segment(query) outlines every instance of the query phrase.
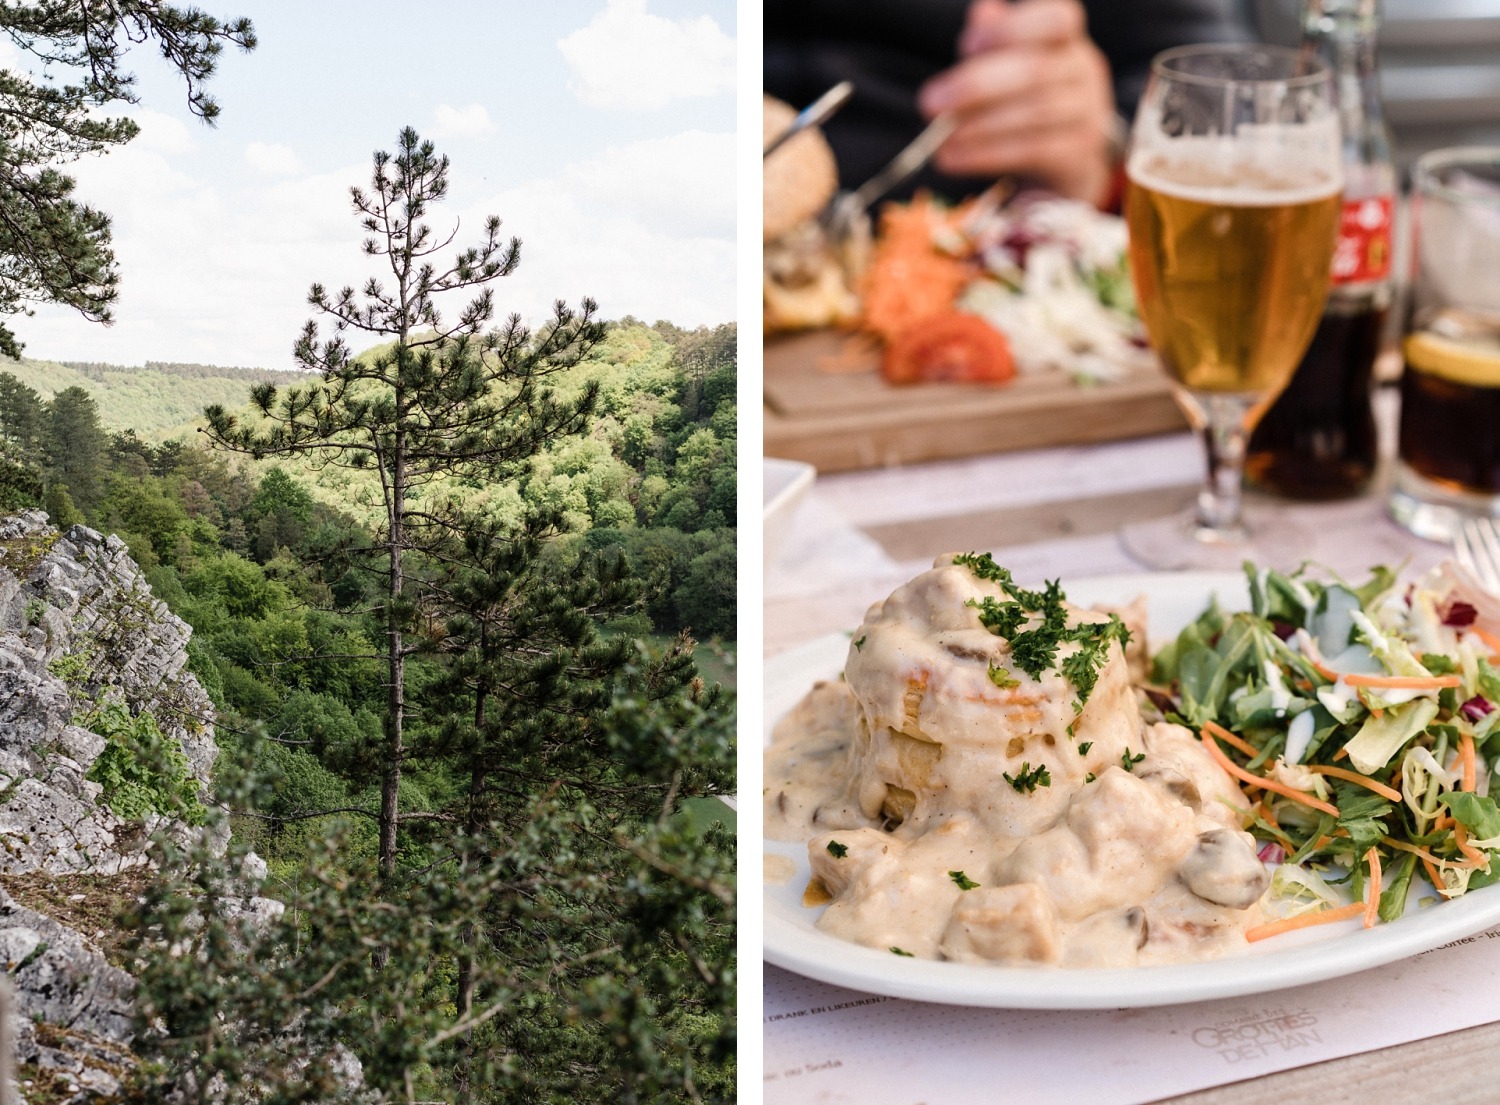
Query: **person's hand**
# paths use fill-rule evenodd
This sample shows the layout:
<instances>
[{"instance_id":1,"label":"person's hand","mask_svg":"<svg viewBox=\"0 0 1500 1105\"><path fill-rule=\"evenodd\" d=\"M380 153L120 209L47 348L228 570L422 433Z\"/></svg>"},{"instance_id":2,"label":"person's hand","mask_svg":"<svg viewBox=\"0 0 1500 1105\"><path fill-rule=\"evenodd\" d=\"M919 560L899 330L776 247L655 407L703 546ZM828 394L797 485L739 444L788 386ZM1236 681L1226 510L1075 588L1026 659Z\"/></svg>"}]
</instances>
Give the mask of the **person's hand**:
<instances>
[{"instance_id":1,"label":"person's hand","mask_svg":"<svg viewBox=\"0 0 1500 1105\"><path fill-rule=\"evenodd\" d=\"M935 157L937 168L952 175L997 177L1012 173L1036 178L1062 194L1099 204L1105 201L1113 188L1116 114L1107 60L1087 36L1085 12L1078 0L972 0L958 47L960 61L927 82L919 92L919 104L929 119L946 110L955 112L960 124Z\"/></svg>"}]
</instances>

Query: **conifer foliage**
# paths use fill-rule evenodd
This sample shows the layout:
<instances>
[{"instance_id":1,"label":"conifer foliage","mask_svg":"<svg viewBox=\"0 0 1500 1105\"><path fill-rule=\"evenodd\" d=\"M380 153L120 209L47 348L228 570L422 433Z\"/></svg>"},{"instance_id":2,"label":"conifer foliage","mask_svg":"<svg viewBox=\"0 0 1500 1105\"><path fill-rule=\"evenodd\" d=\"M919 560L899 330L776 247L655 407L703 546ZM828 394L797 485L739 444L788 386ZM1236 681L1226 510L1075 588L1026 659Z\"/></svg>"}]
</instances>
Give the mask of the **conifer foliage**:
<instances>
[{"instance_id":1,"label":"conifer foliage","mask_svg":"<svg viewBox=\"0 0 1500 1105\"><path fill-rule=\"evenodd\" d=\"M153 0L114 0L106 5L85 0L33 0L0 4L0 34L40 64L41 77L16 70L0 70L0 317L28 312L32 304L52 302L72 307L89 320L108 322L118 283L108 215L74 198L74 181L58 167L129 141L139 130L131 120L103 114L112 104L137 102L133 74L123 67L129 46L150 41L185 80L189 110L211 123L220 109L204 88L226 43L248 50L256 45L252 24L244 19L221 21L197 9ZM0 322L0 353L18 358L22 347L12 330Z\"/></svg>"},{"instance_id":2,"label":"conifer foliage","mask_svg":"<svg viewBox=\"0 0 1500 1105\"><path fill-rule=\"evenodd\" d=\"M380 848L381 871L395 872L401 767L406 754L406 659L423 646L405 640L420 589L408 576L407 554L437 548L463 532L468 520L418 497L439 479L499 479L514 474L552 440L582 431L598 397L594 386L565 401L554 398L546 379L579 363L606 334L588 298L577 312L558 301L549 324L535 334L514 314L501 329L486 331L494 312L492 282L511 273L520 261L520 241L501 239L499 218L488 218L481 243L463 250L444 268L434 261L453 236L438 237L424 220L430 206L447 194L449 162L409 127L399 134L397 153L376 153L370 191L352 188L353 206L367 235L363 252L389 266L390 283L371 278L358 295L351 286L333 295L314 284L308 302L334 323L335 335L320 343L317 321L310 321L295 346L298 363L319 375L316 383L281 390L264 383L251 392L262 419L249 424L218 406L206 410L209 437L220 445L259 458L291 455L311 458L315 464L376 470L386 518L376 542L386 583L385 626L389 697L385 719ZM391 342L372 357L353 357L342 334L351 328ZM447 296L475 292L450 321L440 309Z\"/></svg>"}]
</instances>

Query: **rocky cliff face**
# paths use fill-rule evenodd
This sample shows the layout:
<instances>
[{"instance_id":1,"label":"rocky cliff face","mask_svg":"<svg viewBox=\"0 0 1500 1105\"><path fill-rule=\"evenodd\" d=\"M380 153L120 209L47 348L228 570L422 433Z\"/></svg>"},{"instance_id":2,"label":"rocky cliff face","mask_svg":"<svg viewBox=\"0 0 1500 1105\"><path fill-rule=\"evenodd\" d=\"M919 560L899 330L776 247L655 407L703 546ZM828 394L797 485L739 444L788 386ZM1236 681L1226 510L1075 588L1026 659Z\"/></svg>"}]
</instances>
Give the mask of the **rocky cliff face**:
<instances>
[{"instance_id":1,"label":"rocky cliff face","mask_svg":"<svg viewBox=\"0 0 1500 1105\"><path fill-rule=\"evenodd\" d=\"M144 863L146 838L165 821L157 813L130 820L111 811L104 786L89 777L111 738L99 707L114 703L116 720L150 717L169 745L180 749L192 778L205 789L216 753L211 702L185 666L190 628L154 597L121 541L78 525L60 535L38 511L0 519L0 887L0 958L15 984L17 1045L23 1098L44 1083L48 1102L62 1097L83 1101L113 1094L130 1063L132 978L104 958L100 930L84 932L15 899L28 887L61 885L48 876L69 876L68 887L106 896L127 886Z\"/></svg>"}]
</instances>

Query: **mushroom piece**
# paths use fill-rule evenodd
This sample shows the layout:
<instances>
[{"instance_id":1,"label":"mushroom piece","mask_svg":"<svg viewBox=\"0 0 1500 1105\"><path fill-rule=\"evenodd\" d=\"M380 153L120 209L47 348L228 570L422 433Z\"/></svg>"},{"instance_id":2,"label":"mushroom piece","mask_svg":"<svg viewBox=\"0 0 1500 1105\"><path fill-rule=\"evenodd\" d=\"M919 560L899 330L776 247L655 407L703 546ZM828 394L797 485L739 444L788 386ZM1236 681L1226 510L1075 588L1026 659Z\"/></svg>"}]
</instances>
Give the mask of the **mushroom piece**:
<instances>
[{"instance_id":1,"label":"mushroom piece","mask_svg":"<svg viewBox=\"0 0 1500 1105\"><path fill-rule=\"evenodd\" d=\"M1244 833L1218 828L1200 834L1195 845L1179 866L1178 874L1194 895L1209 902L1236 909L1247 909L1260 899L1269 885L1270 876L1256 854L1250 837Z\"/></svg>"}]
</instances>

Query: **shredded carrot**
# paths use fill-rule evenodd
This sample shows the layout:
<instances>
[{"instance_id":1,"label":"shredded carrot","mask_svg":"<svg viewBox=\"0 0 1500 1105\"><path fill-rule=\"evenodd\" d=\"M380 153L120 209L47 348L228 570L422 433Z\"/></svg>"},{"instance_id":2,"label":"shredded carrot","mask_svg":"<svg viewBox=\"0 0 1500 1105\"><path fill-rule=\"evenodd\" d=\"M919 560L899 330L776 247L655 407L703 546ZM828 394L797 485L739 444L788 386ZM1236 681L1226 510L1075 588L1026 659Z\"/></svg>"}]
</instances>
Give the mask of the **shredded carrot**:
<instances>
[{"instance_id":1,"label":"shredded carrot","mask_svg":"<svg viewBox=\"0 0 1500 1105\"><path fill-rule=\"evenodd\" d=\"M1437 869L1431 861L1423 854L1421 861L1428 878L1434 889L1441 895L1446 888L1444 883Z\"/></svg>"},{"instance_id":2,"label":"shredded carrot","mask_svg":"<svg viewBox=\"0 0 1500 1105\"><path fill-rule=\"evenodd\" d=\"M1331 758L1336 761L1342 760L1348 757L1347 747L1340 747Z\"/></svg>"},{"instance_id":3,"label":"shredded carrot","mask_svg":"<svg viewBox=\"0 0 1500 1105\"><path fill-rule=\"evenodd\" d=\"M1399 791L1381 782L1347 769L1323 765L1312 765L1309 769L1315 773L1337 778L1363 786L1393 802L1400 802L1402 797Z\"/></svg>"},{"instance_id":4,"label":"shredded carrot","mask_svg":"<svg viewBox=\"0 0 1500 1105\"><path fill-rule=\"evenodd\" d=\"M1455 824L1454 820L1451 816L1444 814L1440 814L1434 818L1430 831L1442 831L1450 828Z\"/></svg>"},{"instance_id":5,"label":"shredded carrot","mask_svg":"<svg viewBox=\"0 0 1500 1105\"><path fill-rule=\"evenodd\" d=\"M951 311L961 289L973 278L973 265L939 251L933 245L935 228L956 224L963 210L947 210L925 194L907 205L889 204L882 213L877 249L865 277L863 301L863 327L889 341L922 318Z\"/></svg>"},{"instance_id":6,"label":"shredded carrot","mask_svg":"<svg viewBox=\"0 0 1500 1105\"><path fill-rule=\"evenodd\" d=\"M1454 688L1461 686L1461 676L1457 674L1422 676L1404 676L1349 673L1340 677L1348 686L1377 688L1422 690L1429 689Z\"/></svg>"},{"instance_id":7,"label":"shredded carrot","mask_svg":"<svg viewBox=\"0 0 1500 1105\"><path fill-rule=\"evenodd\" d=\"M1383 708L1372 703L1363 688L1356 688L1357 695L1358 699L1370 714L1373 717L1378 719L1382 717L1384 712Z\"/></svg>"},{"instance_id":8,"label":"shredded carrot","mask_svg":"<svg viewBox=\"0 0 1500 1105\"><path fill-rule=\"evenodd\" d=\"M1290 931L1313 926L1341 921L1359 916L1365 912L1367 906L1362 902L1355 902L1347 906L1310 913L1261 924L1246 930L1245 937L1248 942L1255 942Z\"/></svg>"},{"instance_id":9,"label":"shredded carrot","mask_svg":"<svg viewBox=\"0 0 1500 1105\"><path fill-rule=\"evenodd\" d=\"M1340 814L1336 807L1276 780L1255 775L1236 765L1218 747L1206 728L1200 736L1202 743L1223 769L1236 778L1248 783L1282 795L1307 806L1336 817Z\"/></svg>"},{"instance_id":10,"label":"shredded carrot","mask_svg":"<svg viewBox=\"0 0 1500 1105\"><path fill-rule=\"evenodd\" d=\"M1460 862L1441 858L1424 849L1406 842L1400 841L1388 836L1382 836L1381 842L1390 847L1416 855L1429 868L1433 864L1461 869L1469 869L1483 865L1487 862L1483 854L1475 850L1475 854L1479 857L1478 861L1472 858Z\"/></svg>"},{"instance_id":11,"label":"shredded carrot","mask_svg":"<svg viewBox=\"0 0 1500 1105\"><path fill-rule=\"evenodd\" d=\"M1258 805L1262 818L1275 829L1280 829L1280 825L1265 798L1262 798Z\"/></svg>"},{"instance_id":12,"label":"shredded carrot","mask_svg":"<svg viewBox=\"0 0 1500 1105\"><path fill-rule=\"evenodd\" d=\"M1427 850L1404 841L1400 841L1387 835L1381 838L1381 843L1394 849L1408 852L1417 856L1425 863L1440 864L1445 862Z\"/></svg>"},{"instance_id":13,"label":"shredded carrot","mask_svg":"<svg viewBox=\"0 0 1500 1105\"><path fill-rule=\"evenodd\" d=\"M1472 734L1464 730L1460 735L1460 755L1462 767L1461 790L1472 793L1476 787L1476 752Z\"/></svg>"},{"instance_id":14,"label":"shredded carrot","mask_svg":"<svg viewBox=\"0 0 1500 1105\"><path fill-rule=\"evenodd\" d=\"M1404 676L1338 672L1315 660L1309 660L1315 670L1331 681L1341 681L1348 686L1395 689L1437 689L1461 686L1461 677L1457 674L1422 676ZM1493 647L1500 649L1500 639L1494 639Z\"/></svg>"},{"instance_id":15,"label":"shredded carrot","mask_svg":"<svg viewBox=\"0 0 1500 1105\"><path fill-rule=\"evenodd\" d=\"M1204 722L1204 730L1234 747L1252 759L1260 752L1243 739L1212 720Z\"/></svg>"},{"instance_id":16,"label":"shredded carrot","mask_svg":"<svg viewBox=\"0 0 1500 1105\"><path fill-rule=\"evenodd\" d=\"M1455 823L1453 829L1455 842L1460 852L1477 866L1488 866L1488 858L1470 843L1465 826L1461 823Z\"/></svg>"},{"instance_id":17,"label":"shredded carrot","mask_svg":"<svg viewBox=\"0 0 1500 1105\"><path fill-rule=\"evenodd\" d=\"M1470 626L1469 630L1477 636L1489 647L1496 652L1500 652L1500 637L1486 630L1476 624Z\"/></svg>"},{"instance_id":18,"label":"shredded carrot","mask_svg":"<svg viewBox=\"0 0 1500 1105\"><path fill-rule=\"evenodd\" d=\"M1340 674L1319 661L1309 657L1308 660L1311 666L1321 675L1325 678L1331 681L1336 681L1340 678Z\"/></svg>"},{"instance_id":19,"label":"shredded carrot","mask_svg":"<svg viewBox=\"0 0 1500 1105\"><path fill-rule=\"evenodd\" d=\"M1363 924L1365 928L1372 928L1377 922L1382 880L1382 870L1377 848L1371 845L1364 857L1369 868L1369 876Z\"/></svg>"}]
</instances>

